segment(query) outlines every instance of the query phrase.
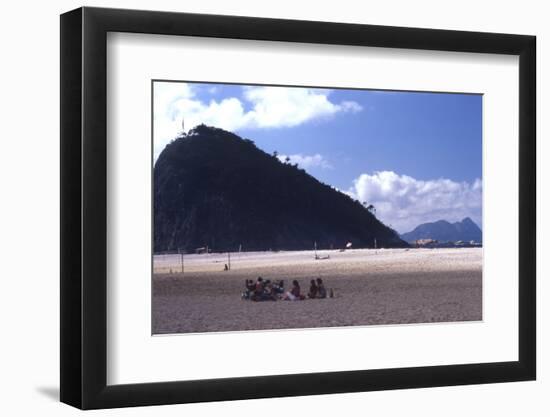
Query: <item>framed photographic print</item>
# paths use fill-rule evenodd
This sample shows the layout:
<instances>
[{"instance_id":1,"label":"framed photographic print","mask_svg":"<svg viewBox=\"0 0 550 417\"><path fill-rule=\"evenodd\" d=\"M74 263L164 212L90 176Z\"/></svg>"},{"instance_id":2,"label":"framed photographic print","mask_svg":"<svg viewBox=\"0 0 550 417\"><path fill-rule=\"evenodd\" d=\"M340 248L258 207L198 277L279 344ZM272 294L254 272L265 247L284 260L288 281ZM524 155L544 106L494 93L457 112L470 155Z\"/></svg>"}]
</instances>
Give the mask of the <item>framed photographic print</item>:
<instances>
[{"instance_id":1,"label":"framed photographic print","mask_svg":"<svg viewBox=\"0 0 550 417\"><path fill-rule=\"evenodd\" d=\"M244 17L90 8L82 8L61 15L61 401L85 409L531 380L536 376L535 255L535 37L527 36Z\"/></svg>"}]
</instances>

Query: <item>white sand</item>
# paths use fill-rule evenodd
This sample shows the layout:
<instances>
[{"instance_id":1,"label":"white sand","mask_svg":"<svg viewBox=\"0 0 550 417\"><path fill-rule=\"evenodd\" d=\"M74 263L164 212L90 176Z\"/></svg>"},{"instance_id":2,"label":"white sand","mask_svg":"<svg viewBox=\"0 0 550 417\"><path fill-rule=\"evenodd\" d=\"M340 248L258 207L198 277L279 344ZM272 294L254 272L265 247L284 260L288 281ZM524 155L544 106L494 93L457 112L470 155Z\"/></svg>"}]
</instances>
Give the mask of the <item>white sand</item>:
<instances>
[{"instance_id":1,"label":"white sand","mask_svg":"<svg viewBox=\"0 0 550 417\"><path fill-rule=\"evenodd\" d=\"M153 333L169 333L324 327L359 325L481 320L482 302L482 248L453 249L394 249L334 251L317 251L320 257L329 255L331 259L315 260L313 251L231 253L231 271L223 271L228 259L227 254L184 255L184 274L181 274L181 255L155 255L153 285ZM310 279L321 277L328 289L333 288L337 297L333 299L300 301L254 302L241 300L240 295L244 288L244 279L255 279L259 276L273 280L284 279L287 288L293 279L299 280L304 295L308 291Z\"/></svg>"}]
</instances>

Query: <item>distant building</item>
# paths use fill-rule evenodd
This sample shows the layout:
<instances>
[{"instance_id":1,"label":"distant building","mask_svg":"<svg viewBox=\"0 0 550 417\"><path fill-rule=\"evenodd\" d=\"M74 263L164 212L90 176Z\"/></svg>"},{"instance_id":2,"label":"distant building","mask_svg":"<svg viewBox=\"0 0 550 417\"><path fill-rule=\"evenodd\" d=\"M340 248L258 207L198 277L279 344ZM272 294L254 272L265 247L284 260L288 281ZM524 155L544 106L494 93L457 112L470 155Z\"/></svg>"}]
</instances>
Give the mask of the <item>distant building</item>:
<instances>
[{"instance_id":1,"label":"distant building","mask_svg":"<svg viewBox=\"0 0 550 417\"><path fill-rule=\"evenodd\" d=\"M482 244L473 240L468 241L466 242L461 240L455 241L439 241L435 239L428 238L424 238L415 240L408 242L416 247L433 248L459 248L478 247L482 247Z\"/></svg>"},{"instance_id":2,"label":"distant building","mask_svg":"<svg viewBox=\"0 0 550 417\"><path fill-rule=\"evenodd\" d=\"M418 239L414 241L414 242L417 247L429 246L433 246L437 245L438 241L433 239Z\"/></svg>"}]
</instances>

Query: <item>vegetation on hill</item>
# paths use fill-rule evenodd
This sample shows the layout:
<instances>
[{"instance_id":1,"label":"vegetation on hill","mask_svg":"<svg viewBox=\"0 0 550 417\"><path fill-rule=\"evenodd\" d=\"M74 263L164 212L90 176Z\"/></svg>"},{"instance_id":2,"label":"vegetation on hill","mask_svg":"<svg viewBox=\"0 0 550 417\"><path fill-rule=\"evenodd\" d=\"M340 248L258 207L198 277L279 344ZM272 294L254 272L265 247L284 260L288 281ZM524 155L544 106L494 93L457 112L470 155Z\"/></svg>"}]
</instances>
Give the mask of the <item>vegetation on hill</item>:
<instances>
[{"instance_id":1,"label":"vegetation on hill","mask_svg":"<svg viewBox=\"0 0 550 417\"><path fill-rule=\"evenodd\" d=\"M269 155L255 146L254 142L223 130L201 125L167 145L159 156L154 168L154 252L182 250L192 251L200 247L208 247L214 251L291 250L312 249L316 242L318 248L343 248L350 241L355 248L375 247L375 240L378 247L407 247L396 232L379 221L372 212L350 197L317 180L298 166L280 161L276 155Z\"/></svg>"}]
</instances>

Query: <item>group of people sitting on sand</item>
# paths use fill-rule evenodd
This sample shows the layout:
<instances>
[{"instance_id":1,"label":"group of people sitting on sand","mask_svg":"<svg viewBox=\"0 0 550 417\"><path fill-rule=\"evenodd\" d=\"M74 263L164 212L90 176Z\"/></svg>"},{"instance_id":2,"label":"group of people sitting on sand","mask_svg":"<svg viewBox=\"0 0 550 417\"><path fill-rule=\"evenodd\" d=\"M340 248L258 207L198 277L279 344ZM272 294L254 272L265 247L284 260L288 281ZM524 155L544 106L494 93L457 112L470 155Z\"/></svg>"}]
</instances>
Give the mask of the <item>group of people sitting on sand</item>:
<instances>
[{"instance_id":1,"label":"group of people sitting on sand","mask_svg":"<svg viewBox=\"0 0 550 417\"><path fill-rule=\"evenodd\" d=\"M261 276L255 281L247 279L245 282L245 290L242 294L242 299L254 301L275 301L279 300L296 301L305 300L306 298L313 299L322 299L327 298L327 291L321 278L313 279L310 282L310 287L307 296L301 293L301 289L298 280L293 280L291 289L285 292L283 279L272 283L270 280L264 280ZM334 295L332 288L330 292L331 299Z\"/></svg>"}]
</instances>

